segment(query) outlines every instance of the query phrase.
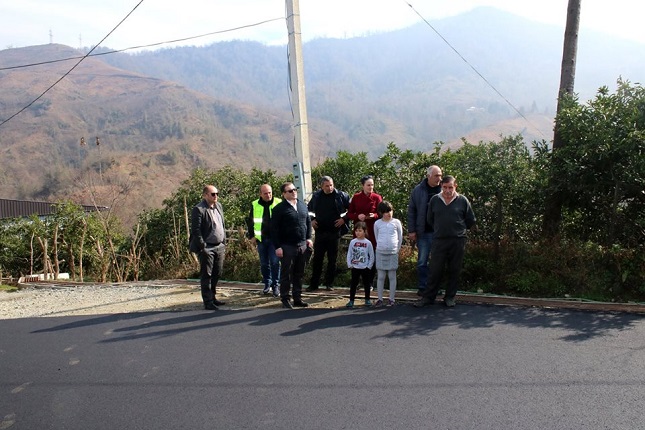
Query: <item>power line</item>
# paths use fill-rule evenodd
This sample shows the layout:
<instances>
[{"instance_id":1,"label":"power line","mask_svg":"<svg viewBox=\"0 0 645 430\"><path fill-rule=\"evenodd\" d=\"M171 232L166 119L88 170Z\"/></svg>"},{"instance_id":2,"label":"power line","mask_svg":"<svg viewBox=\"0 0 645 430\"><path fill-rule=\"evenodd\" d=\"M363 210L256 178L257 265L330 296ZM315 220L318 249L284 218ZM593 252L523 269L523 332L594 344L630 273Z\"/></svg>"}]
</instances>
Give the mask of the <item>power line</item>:
<instances>
[{"instance_id":1,"label":"power line","mask_svg":"<svg viewBox=\"0 0 645 430\"><path fill-rule=\"evenodd\" d=\"M99 56L123 52L136 49L139 49L186 41L218 34L230 32L261 25L278 20L284 20L284 16L279 18L274 18L255 23L218 31L177 39L136 46L115 50L97 53L89 56ZM86 57L87 55L47 61L0 68L0 71L32 67L37 66L73 60Z\"/></svg>"},{"instance_id":2,"label":"power line","mask_svg":"<svg viewBox=\"0 0 645 430\"><path fill-rule=\"evenodd\" d=\"M118 28L143 2L145 0L140 0L138 4L110 31L102 40L85 55L68 71L64 74L56 81L36 98L27 105L11 116L5 120L0 123L0 128L9 121L23 112L44 96L48 92L52 89L60 82L72 72L76 67L80 65L82 61L86 59L90 54Z\"/></svg>"},{"instance_id":3,"label":"power line","mask_svg":"<svg viewBox=\"0 0 645 430\"><path fill-rule=\"evenodd\" d=\"M513 105L502 93L479 72L452 44L413 7L410 3L405 0L403 0L436 34L478 75L484 82L508 104L511 108L541 135L546 139L546 136L520 112L520 110Z\"/></svg>"}]
</instances>

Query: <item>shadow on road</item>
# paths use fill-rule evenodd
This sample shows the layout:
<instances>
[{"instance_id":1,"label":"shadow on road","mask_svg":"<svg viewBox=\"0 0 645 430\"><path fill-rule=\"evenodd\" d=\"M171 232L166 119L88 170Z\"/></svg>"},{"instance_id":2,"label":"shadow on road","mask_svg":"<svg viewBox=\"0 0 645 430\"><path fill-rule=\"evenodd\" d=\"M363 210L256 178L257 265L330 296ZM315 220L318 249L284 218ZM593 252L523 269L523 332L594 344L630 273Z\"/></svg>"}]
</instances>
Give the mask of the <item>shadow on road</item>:
<instances>
[{"instance_id":1,"label":"shadow on road","mask_svg":"<svg viewBox=\"0 0 645 430\"><path fill-rule=\"evenodd\" d=\"M408 305L399 305L394 308L324 309L287 310L277 309L262 309L222 310L215 312L192 311L176 312L149 312L108 315L93 317L62 317L68 322L38 330L33 333L52 332L90 326L119 323L120 327L111 329L111 337L99 342L110 343L146 338L159 338L178 335L200 330L214 330L231 325L246 324L256 326L276 326L277 334L283 336L296 336L305 335L314 331L353 327L378 327L378 337L391 338L403 338L429 335L441 328L453 326L466 330L471 329L493 328L500 325L508 325L530 328L552 328L568 332L561 339L568 342L581 342L619 330L628 330L644 319L643 315L571 310L560 310L461 304L451 309L438 305L427 308L418 309ZM280 324L301 320L294 330L293 323L288 324L288 331L280 332ZM52 322L61 320L52 317Z\"/></svg>"}]
</instances>

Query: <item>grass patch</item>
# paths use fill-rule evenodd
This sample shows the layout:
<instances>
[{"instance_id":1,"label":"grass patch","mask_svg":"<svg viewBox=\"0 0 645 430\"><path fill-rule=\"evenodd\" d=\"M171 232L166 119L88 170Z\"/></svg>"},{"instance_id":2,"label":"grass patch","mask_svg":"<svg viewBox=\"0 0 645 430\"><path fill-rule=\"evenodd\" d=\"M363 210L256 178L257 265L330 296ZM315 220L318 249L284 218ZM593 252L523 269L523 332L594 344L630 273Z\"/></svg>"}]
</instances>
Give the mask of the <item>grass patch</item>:
<instances>
[{"instance_id":1,"label":"grass patch","mask_svg":"<svg viewBox=\"0 0 645 430\"><path fill-rule=\"evenodd\" d=\"M10 285L2 284L0 284L0 291L11 292L13 292L18 291L18 287Z\"/></svg>"}]
</instances>

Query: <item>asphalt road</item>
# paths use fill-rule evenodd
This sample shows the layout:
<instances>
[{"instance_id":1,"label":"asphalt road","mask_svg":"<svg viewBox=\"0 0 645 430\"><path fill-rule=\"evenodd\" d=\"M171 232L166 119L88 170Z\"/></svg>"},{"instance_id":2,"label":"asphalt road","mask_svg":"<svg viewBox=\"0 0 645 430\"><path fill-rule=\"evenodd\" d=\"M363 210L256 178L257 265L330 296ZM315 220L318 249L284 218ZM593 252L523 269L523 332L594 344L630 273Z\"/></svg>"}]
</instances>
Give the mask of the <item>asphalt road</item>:
<instances>
[{"instance_id":1,"label":"asphalt road","mask_svg":"<svg viewBox=\"0 0 645 430\"><path fill-rule=\"evenodd\" d=\"M404 304L395 308L340 310L293 310L263 309L174 312L0 320L0 429L458 429L645 429L645 316L634 314L505 307L461 304L452 310L438 306L420 310Z\"/></svg>"}]
</instances>

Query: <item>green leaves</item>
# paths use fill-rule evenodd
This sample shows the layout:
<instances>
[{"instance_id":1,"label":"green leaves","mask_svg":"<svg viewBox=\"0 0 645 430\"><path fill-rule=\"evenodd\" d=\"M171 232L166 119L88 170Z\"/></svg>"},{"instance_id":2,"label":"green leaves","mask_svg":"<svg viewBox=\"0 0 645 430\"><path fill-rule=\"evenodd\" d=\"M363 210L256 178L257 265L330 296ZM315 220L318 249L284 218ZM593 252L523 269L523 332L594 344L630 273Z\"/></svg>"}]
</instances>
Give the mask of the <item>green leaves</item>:
<instances>
[{"instance_id":1,"label":"green leaves","mask_svg":"<svg viewBox=\"0 0 645 430\"><path fill-rule=\"evenodd\" d=\"M580 104L575 98L568 99L556 120L565 145L553 155L557 182L553 185L563 193L564 234L584 240L592 240L607 245L619 243L629 246L645 242L645 140L645 89L637 84L632 86L629 82L618 79L616 92L612 94L607 87L600 88L596 97L585 104Z\"/></svg>"}]
</instances>

